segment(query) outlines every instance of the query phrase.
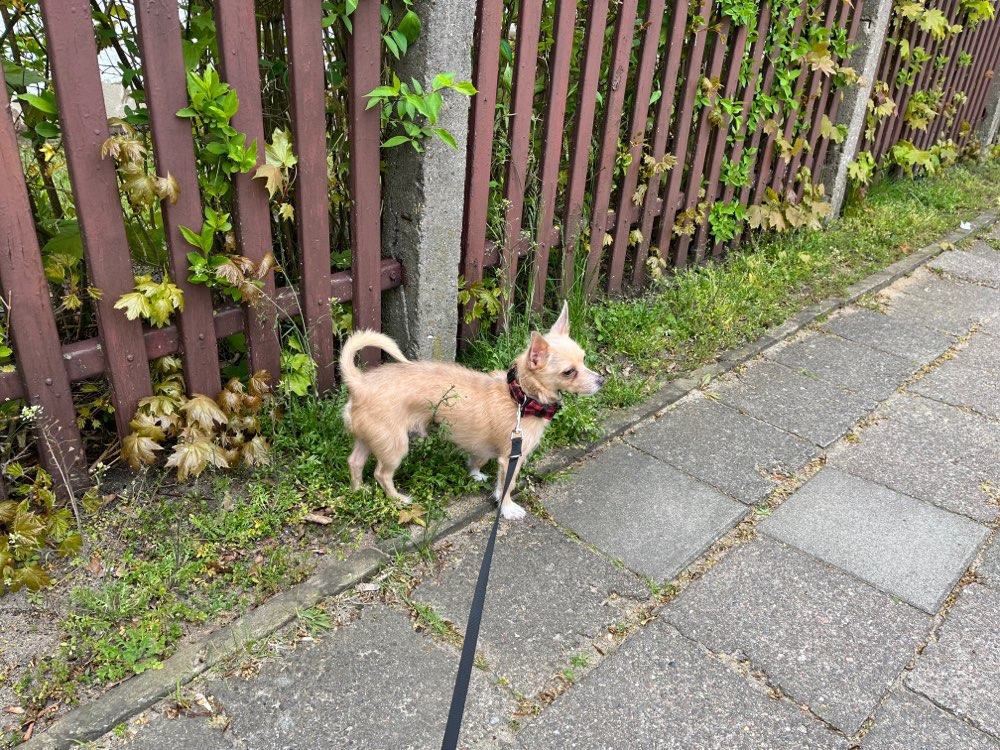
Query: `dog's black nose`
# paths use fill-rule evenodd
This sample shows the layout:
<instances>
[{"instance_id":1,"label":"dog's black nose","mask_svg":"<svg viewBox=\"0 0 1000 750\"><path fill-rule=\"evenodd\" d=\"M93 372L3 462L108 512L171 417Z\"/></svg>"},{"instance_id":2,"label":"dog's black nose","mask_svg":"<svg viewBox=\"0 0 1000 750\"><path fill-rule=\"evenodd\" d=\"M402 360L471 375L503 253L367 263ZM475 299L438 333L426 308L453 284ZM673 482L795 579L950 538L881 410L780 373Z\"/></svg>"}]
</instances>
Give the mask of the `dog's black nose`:
<instances>
[{"instance_id":1,"label":"dog's black nose","mask_svg":"<svg viewBox=\"0 0 1000 750\"><path fill-rule=\"evenodd\" d=\"M606 381L606 377L604 376L598 376L597 380L597 384L599 388L603 386Z\"/></svg>"}]
</instances>

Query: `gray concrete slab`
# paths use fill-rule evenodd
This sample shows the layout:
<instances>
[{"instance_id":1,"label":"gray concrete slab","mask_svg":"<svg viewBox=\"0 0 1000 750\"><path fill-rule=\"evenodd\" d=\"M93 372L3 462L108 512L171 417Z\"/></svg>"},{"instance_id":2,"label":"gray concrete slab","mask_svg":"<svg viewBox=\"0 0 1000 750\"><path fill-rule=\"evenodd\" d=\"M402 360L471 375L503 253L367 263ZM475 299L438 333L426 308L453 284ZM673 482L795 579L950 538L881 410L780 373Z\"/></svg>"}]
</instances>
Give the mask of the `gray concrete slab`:
<instances>
[{"instance_id":1,"label":"gray concrete slab","mask_svg":"<svg viewBox=\"0 0 1000 750\"><path fill-rule=\"evenodd\" d=\"M916 363L851 341L812 330L783 347L770 350L765 355L793 370L832 382L879 400L885 399L895 391L899 384L919 367Z\"/></svg>"},{"instance_id":2,"label":"gray concrete slab","mask_svg":"<svg viewBox=\"0 0 1000 750\"><path fill-rule=\"evenodd\" d=\"M847 574L765 536L733 549L729 554L664 609L664 617L682 632L715 652L744 654L753 669L760 669L796 703L807 704L813 712L848 734L856 732L900 673L931 626L933 618Z\"/></svg>"},{"instance_id":3,"label":"gray concrete slab","mask_svg":"<svg viewBox=\"0 0 1000 750\"><path fill-rule=\"evenodd\" d=\"M974 254L996 261L997 264L1000 265L1000 254L996 248L981 239L976 239L966 244L967 243L963 243L962 249Z\"/></svg>"},{"instance_id":4,"label":"gray concrete slab","mask_svg":"<svg viewBox=\"0 0 1000 750\"><path fill-rule=\"evenodd\" d=\"M624 609L631 603L650 596L646 585L630 573L616 567L604 557L571 540L547 523L529 519L511 526L497 542L478 648L495 674L508 677L513 688L532 697L569 664L570 657L583 650L609 626L625 619ZM421 583L412 594L413 599L428 605L463 633L489 527L479 526L459 540L444 542L452 546L438 575Z\"/></svg>"},{"instance_id":5,"label":"gray concrete slab","mask_svg":"<svg viewBox=\"0 0 1000 750\"><path fill-rule=\"evenodd\" d=\"M979 581L984 584L996 590L1000 590L1000 538L994 537L991 543L983 552L981 563L977 571Z\"/></svg>"},{"instance_id":6,"label":"gray concrete slab","mask_svg":"<svg viewBox=\"0 0 1000 750\"><path fill-rule=\"evenodd\" d=\"M563 750L567 748L669 750L693 750L712 748L731 750L817 750L821 748L848 748L848 742L786 700L773 700L758 686L737 674L666 624L658 621L631 638L610 658L547 709L518 735L517 747L527 750Z\"/></svg>"},{"instance_id":7,"label":"gray concrete slab","mask_svg":"<svg viewBox=\"0 0 1000 750\"><path fill-rule=\"evenodd\" d=\"M597 457L586 462L565 481L550 484L543 490L542 501L557 523L577 533L582 539L623 562L630 568L657 581L669 580L675 576L745 515L745 506L670 466L624 443L616 443Z\"/></svg>"},{"instance_id":8,"label":"gray concrete slab","mask_svg":"<svg viewBox=\"0 0 1000 750\"><path fill-rule=\"evenodd\" d=\"M956 361L968 366L976 367L993 376L1000 376L1000 338L985 332L977 332L971 336L965 346L956 353Z\"/></svg>"},{"instance_id":9,"label":"gray concrete slab","mask_svg":"<svg viewBox=\"0 0 1000 750\"><path fill-rule=\"evenodd\" d=\"M851 573L925 611L935 613L975 557L988 532L987 528L968 519L833 468L826 468L813 477L776 510L762 525L767 534Z\"/></svg>"},{"instance_id":10,"label":"gray concrete slab","mask_svg":"<svg viewBox=\"0 0 1000 750\"><path fill-rule=\"evenodd\" d=\"M278 660L265 662L257 676L247 682L238 676L205 684L201 691L216 698L232 721L227 732L238 748L422 748L438 746L442 738L459 656L457 649L446 647L414 631L405 613L380 605L364 608L361 619L324 637L313 647L302 647ZM493 736L506 726L515 706L513 699L484 673L474 669L463 727L463 742L470 743ZM184 727L185 722L165 725L158 748L191 747L171 740L170 726ZM183 728L185 735L197 731Z\"/></svg>"},{"instance_id":11,"label":"gray concrete slab","mask_svg":"<svg viewBox=\"0 0 1000 750\"><path fill-rule=\"evenodd\" d=\"M860 747L865 750L1000 750L1000 744L968 724L935 706L924 698L904 689L893 690L880 708L870 731L861 742Z\"/></svg>"},{"instance_id":12,"label":"gray concrete slab","mask_svg":"<svg viewBox=\"0 0 1000 750\"><path fill-rule=\"evenodd\" d=\"M624 439L630 444L723 491L744 503L756 503L772 491L777 484L775 473L787 474L796 471L818 453L819 449L808 441L738 412L730 407L699 395L685 401L653 422L641 425Z\"/></svg>"},{"instance_id":13,"label":"gray concrete slab","mask_svg":"<svg viewBox=\"0 0 1000 750\"><path fill-rule=\"evenodd\" d=\"M954 277L995 287L1000 288L1000 257L994 258L964 250L956 250L943 253L929 263L930 267L941 270Z\"/></svg>"},{"instance_id":14,"label":"gray concrete slab","mask_svg":"<svg viewBox=\"0 0 1000 750\"><path fill-rule=\"evenodd\" d=\"M908 391L952 405L970 408L982 415L1000 421L1000 375L995 375L971 366L967 366L960 355L956 359L945 361L924 377L907 387Z\"/></svg>"},{"instance_id":15,"label":"gray concrete slab","mask_svg":"<svg viewBox=\"0 0 1000 750\"><path fill-rule=\"evenodd\" d=\"M907 686L924 695L941 707L971 721L977 727L995 736L1000 736L1000 593L973 583L964 589L941 627L937 640L929 644L912 671L904 678Z\"/></svg>"},{"instance_id":16,"label":"gray concrete slab","mask_svg":"<svg viewBox=\"0 0 1000 750\"><path fill-rule=\"evenodd\" d=\"M828 453L828 464L853 474L982 522L990 522L1000 514L1000 508L992 501L988 489L1000 485L1000 426L981 417L921 396L905 394L892 398L876 412L879 421L860 432L856 443L839 443Z\"/></svg>"},{"instance_id":17,"label":"gray concrete slab","mask_svg":"<svg viewBox=\"0 0 1000 750\"><path fill-rule=\"evenodd\" d=\"M961 335L967 332L971 325L995 318L1000 310L1000 291L966 282L941 278L929 272L917 273L899 288L903 293L894 295L888 306L887 314L938 330Z\"/></svg>"},{"instance_id":18,"label":"gray concrete slab","mask_svg":"<svg viewBox=\"0 0 1000 750\"><path fill-rule=\"evenodd\" d=\"M939 356L956 340L954 336L931 330L923 326L912 325L896 317L861 308L850 308L820 324L822 328L839 336L888 353L924 364L929 363Z\"/></svg>"},{"instance_id":19,"label":"gray concrete slab","mask_svg":"<svg viewBox=\"0 0 1000 750\"><path fill-rule=\"evenodd\" d=\"M781 429L804 438L823 447L829 446L876 406L876 402L870 397L855 393L839 385L800 374L782 365L765 360L751 363L739 376L715 382L708 391L728 405Z\"/></svg>"},{"instance_id":20,"label":"gray concrete slab","mask_svg":"<svg viewBox=\"0 0 1000 750\"><path fill-rule=\"evenodd\" d=\"M201 750L242 750L243 746L237 738L226 730L224 720L213 727L210 717L191 717L183 715L171 720L161 712L152 712L149 716L149 723L136 727L136 734L127 744L128 750L187 750L192 747ZM99 743L97 747L107 747ZM108 737L109 744L112 739Z\"/></svg>"}]
</instances>

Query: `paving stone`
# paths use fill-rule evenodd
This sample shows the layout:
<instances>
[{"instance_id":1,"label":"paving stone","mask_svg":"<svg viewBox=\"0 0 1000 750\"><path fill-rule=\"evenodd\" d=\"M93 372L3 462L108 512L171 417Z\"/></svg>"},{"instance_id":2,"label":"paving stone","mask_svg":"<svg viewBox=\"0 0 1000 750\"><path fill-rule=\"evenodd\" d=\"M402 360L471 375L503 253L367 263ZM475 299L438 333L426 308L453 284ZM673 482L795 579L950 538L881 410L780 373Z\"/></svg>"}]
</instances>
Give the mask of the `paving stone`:
<instances>
[{"instance_id":1,"label":"paving stone","mask_svg":"<svg viewBox=\"0 0 1000 750\"><path fill-rule=\"evenodd\" d=\"M324 636L315 645L301 647L277 660L264 663L259 674L249 681L236 677L206 683L200 691L217 699L232 720L226 735L234 747L267 748L422 748L439 746L443 733L459 656L457 649L442 646L429 637L416 634L406 614L380 604L363 609L360 620ZM495 735L507 722L516 706L511 698L484 673L474 669L463 727L463 741L471 743ZM224 747L216 744L203 744L201 739L215 736L191 725L208 719L178 720L165 725L146 742L152 748Z\"/></svg>"},{"instance_id":2,"label":"paving stone","mask_svg":"<svg viewBox=\"0 0 1000 750\"><path fill-rule=\"evenodd\" d=\"M985 416L1000 421L1000 375L994 375L977 368L965 365L959 355L958 359L945 361L921 379L908 386L907 390L948 404L970 408Z\"/></svg>"},{"instance_id":3,"label":"paving stone","mask_svg":"<svg viewBox=\"0 0 1000 750\"><path fill-rule=\"evenodd\" d=\"M558 524L571 530L604 552L623 561L630 568L661 582L675 576L737 522L747 512L745 506L670 466L626 444L617 443L595 458L587 462L566 481L551 484L543 494L543 504Z\"/></svg>"},{"instance_id":4,"label":"paving stone","mask_svg":"<svg viewBox=\"0 0 1000 750\"><path fill-rule=\"evenodd\" d=\"M896 295L890 303L887 311L889 315L945 332L964 335L972 324L994 319L1000 310L1000 291L966 282L940 278L929 272L918 273L899 288L904 292Z\"/></svg>"},{"instance_id":5,"label":"paving stone","mask_svg":"<svg viewBox=\"0 0 1000 750\"><path fill-rule=\"evenodd\" d=\"M223 726L212 727L209 718L180 716L171 721L161 713L153 713L148 724L140 726L135 737L127 743L128 750L187 750L192 747L201 750L237 750L241 747L234 735L224 730ZM112 735L105 736L109 742L113 741ZM97 747L104 747L99 742Z\"/></svg>"},{"instance_id":6,"label":"paving stone","mask_svg":"<svg viewBox=\"0 0 1000 750\"><path fill-rule=\"evenodd\" d=\"M977 239L962 247L966 251L995 261L1000 265L1000 254L996 248L981 239Z\"/></svg>"},{"instance_id":7,"label":"paving stone","mask_svg":"<svg viewBox=\"0 0 1000 750\"><path fill-rule=\"evenodd\" d=\"M1000 510L990 499L987 489L1000 485L1000 426L981 417L921 396L902 393L885 403L876 413L878 421L860 432L857 443L839 443L828 453L828 464L917 498L925 500L978 521L990 522L996 518Z\"/></svg>"},{"instance_id":8,"label":"paving stone","mask_svg":"<svg viewBox=\"0 0 1000 750\"><path fill-rule=\"evenodd\" d=\"M825 448L844 434L865 415L875 408L876 402L868 396L854 393L836 384L802 375L782 365L767 361L759 361L751 364L737 377L714 383L710 391L724 402L737 409L783 430L793 433Z\"/></svg>"},{"instance_id":9,"label":"paving stone","mask_svg":"<svg viewBox=\"0 0 1000 750\"><path fill-rule=\"evenodd\" d=\"M1000 750L1000 744L966 723L943 711L922 697L904 689L893 691L880 709L875 718L873 727L861 742L861 750Z\"/></svg>"},{"instance_id":10,"label":"paving stone","mask_svg":"<svg viewBox=\"0 0 1000 750\"><path fill-rule=\"evenodd\" d=\"M955 359L962 364L980 369L993 376L1000 376L1000 338L987 333L979 332L971 336L965 346L956 353Z\"/></svg>"},{"instance_id":11,"label":"paving stone","mask_svg":"<svg viewBox=\"0 0 1000 750\"><path fill-rule=\"evenodd\" d=\"M529 696L537 694L548 681L568 665L570 657L584 649L609 626L623 619L626 606L649 596L648 587L632 574L619 569L600 555L571 540L547 523L529 519L506 528L506 533L497 541L479 644L479 649L494 672L509 678L513 688ZM443 570L435 579L422 581L411 597L430 606L463 633L489 527L477 526L461 540L447 542L455 546Z\"/></svg>"},{"instance_id":12,"label":"paving stone","mask_svg":"<svg viewBox=\"0 0 1000 750\"><path fill-rule=\"evenodd\" d=\"M776 472L787 473L796 471L818 453L818 448L811 443L700 395L685 401L663 415L653 423L641 425L634 433L625 437L628 443L729 494L744 503L755 503L770 493L778 482L772 477Z\"/></svg>"},{"instance_id":13,"label":"paving stone","mask_svg":"<svg viewBox=\"0 0 1000 750\"><path fill-rule=\"evenodd\" d=\"M927 612L936 613L947 596L974 558L988 530L964 517L948 512L836 469L826 467L784 502L762 526L766 533L853 574Z\"/></svg>"},{"instance_id":14,"label":"paving stone","mask_svg":"<svg viewBox=\"0 0 1000 750\"><path fill-rule=\"evenodd\" d=\"M984 550L982 560L977 572L980 582L1000 591L1000 537L995 537L989 546Z\"/></svg>"},{"instance_id":15,"label":"paving stone","mask_svg":"<svg viewBox=\"0 0 1000 750\"><path fill-rule=\"evenodd\" d=\"M1000 735L1000 593L973 583L964 589L941 627L937 640L929 644L917 662L915 669L906 676L906 683L910 688L925 695L936 704L970 721L979 728L995 736Z\"/></svg>"},{"instance_id":16,"label":"paving stone","mask_svg":"<svg viewBox=\"0 0 1000 750\"><path fill-rule=\"evenodd\" d=\"M929 263L930 267L939 269L955 277L996 287L1000 287L1000 256L992 258L965 250L956 250L943 253Z\"/></svg>"},{"instance_id":17,"label":"paving stone","mask_svg":"<svg viewBox=\"0 0 1000 750\"><path fill-rule=\"evenodd\" d=\"M822 323L822 328L839 336L888 353L922 363L929 363L939 356L955 341L955 337L934 331L922 326L912 325L898 318L862 308L853 308Z\"/></svg>"},{"instance_id":18,"label":"paving stone","mask_svg":"<svg viewBox=\"0 0 1000 750\"><path fill-rule=\"evenodd\" d=\"M762 689L727 668L663 622L656 622L634 636L596 669L544 711L518 735L517 747L527 750L540 750L641 748L645 750L695 750L699 748L724 748L728 750L812 750L849 747L848 742L785 700L770 700Z\"/></svg>"},{"instance_id":19,"label":"paving stone","mask_svg":"<svg viewBox=\"0 0 1000 750\"><path fill-rule=\"evenodd\" d=\"M893 393L901 382L916 370L917 366L913 361L894 356L848 340L814 331L802 336L784 347L770 350L766 356L796 371L806 373L843 386L882 401Z\"/></svg>"},{"instance_id":20,"label":"paving stone","mask_svg":"<svg viewBox=\"0 0 1000 750\"><path fill-rule=\"evenodd\" d=\"M760 669L796 703L808 704L813 712L848 734L853 734L868 717L931 627L933 618L843 572L769 538L762 537L733 549L727 556L666 607L663 615L683 633L716 652L746 656L752 669Z\"/></svg>"}]
</instances>

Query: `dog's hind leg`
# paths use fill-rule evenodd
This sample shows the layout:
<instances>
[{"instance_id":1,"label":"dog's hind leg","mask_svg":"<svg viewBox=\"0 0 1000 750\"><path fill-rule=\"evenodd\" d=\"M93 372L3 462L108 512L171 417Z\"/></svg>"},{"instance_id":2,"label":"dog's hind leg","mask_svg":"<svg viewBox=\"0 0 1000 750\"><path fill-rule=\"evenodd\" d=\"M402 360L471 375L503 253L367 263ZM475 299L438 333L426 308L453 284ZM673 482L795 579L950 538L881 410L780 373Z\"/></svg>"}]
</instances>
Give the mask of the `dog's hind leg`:
<instances>
[{"instance_id":1,"label":"dog's hind leg","mask_svg":"<svg viewBox=\"0 0 1000 750\"><path fill-rule=\"evenodd\" d=\"M357 491L362 486L362 477L364 468L371 451L367 444L358 437L355 441L354 448L348 460L351 479L351 486L353 491Z\"/></svg>"},{"instance_id":2,"label":"dog's hind leg","mask_svg":"<svg viewBox=\"0 0 1000 750\"><path fill-rule=\"evenodd\" d=\"M411 498L401 493L395 488L393 478L395 472L402 460L402 457L391 461L385 461L380 456L374 474L375 478L388 496L399 501L404 504L410 504Z\"/></svg>"}]
</instances>

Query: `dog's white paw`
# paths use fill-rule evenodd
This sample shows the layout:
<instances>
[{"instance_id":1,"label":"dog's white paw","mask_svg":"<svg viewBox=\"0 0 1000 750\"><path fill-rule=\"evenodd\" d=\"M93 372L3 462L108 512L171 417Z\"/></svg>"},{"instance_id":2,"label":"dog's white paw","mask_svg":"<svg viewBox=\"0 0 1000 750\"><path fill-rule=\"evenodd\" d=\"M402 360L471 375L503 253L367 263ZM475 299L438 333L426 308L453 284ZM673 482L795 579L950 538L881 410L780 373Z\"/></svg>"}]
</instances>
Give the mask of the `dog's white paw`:
<instances>
[{"instance_id":1,"label":"dog's white paw","mask_svg":"<svg viewBox=\"0 0 1000 750\"><path fill-rule=\"evenodd\" d=\"M469 476L477 481L484 481L488 479L488 478L482 471L469 469Z\"/></svg>"},{"instance_id":2,"label":"dog's white paw","mask_svg":"<svg viewBox=\"0 0 1000 750\"><path fill-rule=\"evenodd\" d=\"M522 520L527 514L524 508L512 501L501 507L501 513L504 518L508 520Z\"/></svg>"},{"instance_id":3,"label":"dog's white paw","mask_svg":"<svg viewBox=\"0 0 1000 750\"><path fill-rule=\"evenodd\" d=\"M412 502L412 497L404 495L400 495L397 499L401 505L410 505Z\"/></svg>"}]
</instances>

